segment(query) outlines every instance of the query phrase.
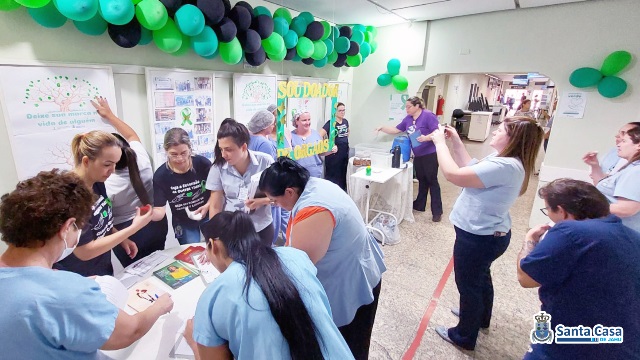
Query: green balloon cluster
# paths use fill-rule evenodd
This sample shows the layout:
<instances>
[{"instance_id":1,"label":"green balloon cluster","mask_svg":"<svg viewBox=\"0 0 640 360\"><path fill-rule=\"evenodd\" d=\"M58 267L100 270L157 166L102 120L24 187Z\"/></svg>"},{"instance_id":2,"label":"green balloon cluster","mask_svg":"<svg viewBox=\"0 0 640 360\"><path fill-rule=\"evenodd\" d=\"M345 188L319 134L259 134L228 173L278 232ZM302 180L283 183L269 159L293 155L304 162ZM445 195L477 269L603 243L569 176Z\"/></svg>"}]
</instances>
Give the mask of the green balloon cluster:
<instances>
[{"instance_id":1,"label":"green balloon cluster","mask_svg":"<svg viewBox=\"0 0 640 360\"><path fill-rule=\"evenodd\" d=\"M627 83L622 79L616 76L630 64L633 56L627 51L621 50L609 54L604 60L600 70L588 67L585 67L574 70L569 77L570 84L579 88L585 88L597 86L598 91L603 97L610 98L614 98L623 94L627 89Z\"/></svg>"},{"instance_id":2,"label":"green balloon cluster","mask_svg":"<svg viewBox=\"0 0 640 360\"><path fill-rule=\"evenodd\" d=\"M399 74L401 66L400 60L396 58L393 58L388 61L387 66L387 73L382 74L378 76L377 81L378 85L383 87L392 84L396 90L401 91L406 90L408 86L408 82L407 78Z\"/></svg>"},{"instance_id":3,"label":"green balloon cluster","mask_svg":"<svg viewBox=\"0 0 640 360\"><path fill-rule=\"evenodd\" d=\"M224 1L153 0L0 0L0 11L12 11L24 6L32 18L40 25L49 28L61 27L70 19L79 32L92 36L98 36L107 32L116 45L126 48L153 43L161 51L178 56L187 54L191 50L203 58L210 59L219 56L223 62L233 65L245 59L250 65L258 66L268 59L272 61L301 61L308 65L323 67L328 65L356 67L365 62L367 58L377 50L377 28L360 24L350 25L333 25L324 20L318 20L309 12L302 12L294 17L287 8L281 7L273 11L264 6L257 6L248 11L233 12L233 8L239 6L247 9L246 4L219 6ZM395 80L398 84L402 88L402 81Z\"/></svg>"}]
</instances>

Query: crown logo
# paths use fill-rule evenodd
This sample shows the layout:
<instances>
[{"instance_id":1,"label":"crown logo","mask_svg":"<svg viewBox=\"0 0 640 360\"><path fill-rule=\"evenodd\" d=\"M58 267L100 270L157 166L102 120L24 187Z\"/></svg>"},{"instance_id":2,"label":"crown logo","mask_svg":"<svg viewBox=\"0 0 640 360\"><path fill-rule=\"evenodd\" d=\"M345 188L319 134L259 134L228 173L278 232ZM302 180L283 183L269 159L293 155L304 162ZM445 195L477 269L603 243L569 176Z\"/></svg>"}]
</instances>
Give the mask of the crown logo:
<instances>
[{"instance_id":1,"label":"crown logo","mask_svg":"<svg viewBox=\"0 0 640 360\"><path fill-rule=\"evenodd\" d=\"M547 322L549 321L551 317L547 313L543 312L538 313L540 314L534 316L536 322Z\"/></svg>"}]
</instances>

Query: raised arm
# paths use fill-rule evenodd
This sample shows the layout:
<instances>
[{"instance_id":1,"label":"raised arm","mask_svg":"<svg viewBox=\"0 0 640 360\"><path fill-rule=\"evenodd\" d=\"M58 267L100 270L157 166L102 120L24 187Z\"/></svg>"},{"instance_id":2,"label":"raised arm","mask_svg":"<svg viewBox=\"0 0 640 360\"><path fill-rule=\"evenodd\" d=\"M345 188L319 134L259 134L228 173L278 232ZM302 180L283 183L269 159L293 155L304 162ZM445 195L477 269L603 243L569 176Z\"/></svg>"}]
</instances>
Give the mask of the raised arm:
<instances>
[{"instance_id":1,"label":"raised arm","mask_svg":"<svg viewBox=\"0 0 640 360\"><path fill-rule=\"evenodd\" d=\"M468 152L455 128L449 125L445 125L444 129L445 133L445 137L449 138L451 142L453 152L452 156L456 164L460 167L467 166L472 159Z\"/></svg>"},{"instance_id":2,"label":"raised arm","mask_svg":"<svg viewBox=\"0 0 640 360\"><path fill-rule=\"evenodd\" d=\"M473 169L465 166L462 167L458 165L451 155L446 144L444 132L439 129L429 135L436 147L436 149L439 166L446 179L453 184L461 187L480 188L484 188L484 185Z\"/></svg>"},{"instance_id":3,"label":"raised arm","mask_svg":"<svg viewBox=\"0 0 640 360\"><path fill-rule=\"evenodd\" d=\"M374 131L378 132L382 131L383 132L390 135L402 133L403 132L395 127L385 126L381 126L374 129L376 130Z\"/></svg>"},{"instance_id":4,"label":"raised arm","mask_svg":"<svg viewBox=\"0 0 640 360\"><path fill-rule=\"evenodd\" d=\"M140 139L136 132L127 124L116 116L111 110L106 98L100 96L91 101L91 103L96 109L99 115L106 119L116 130L119 133L129 142L134 141L140 141Z\"/></svg>"}]
</instances>

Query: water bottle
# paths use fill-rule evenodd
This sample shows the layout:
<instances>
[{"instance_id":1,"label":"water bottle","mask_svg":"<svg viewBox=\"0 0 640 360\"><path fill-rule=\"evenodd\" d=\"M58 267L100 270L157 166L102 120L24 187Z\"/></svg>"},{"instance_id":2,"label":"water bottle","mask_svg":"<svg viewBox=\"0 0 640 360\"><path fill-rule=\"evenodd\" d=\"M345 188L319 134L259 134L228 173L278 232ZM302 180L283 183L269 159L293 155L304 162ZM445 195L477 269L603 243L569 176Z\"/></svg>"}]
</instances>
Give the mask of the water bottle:
<instances>
[{"instance_id":1,"label":"water bottle","mask_svg":"<svg viewBox=\"0 0 640 360\"><path fill-rule=\"evenodd\" d=\"M401 154L401 149L399 145L397 145L393 148L392 153L393 153L392 160L392 168L400 168Z\"/></svg>"}]
</instances>

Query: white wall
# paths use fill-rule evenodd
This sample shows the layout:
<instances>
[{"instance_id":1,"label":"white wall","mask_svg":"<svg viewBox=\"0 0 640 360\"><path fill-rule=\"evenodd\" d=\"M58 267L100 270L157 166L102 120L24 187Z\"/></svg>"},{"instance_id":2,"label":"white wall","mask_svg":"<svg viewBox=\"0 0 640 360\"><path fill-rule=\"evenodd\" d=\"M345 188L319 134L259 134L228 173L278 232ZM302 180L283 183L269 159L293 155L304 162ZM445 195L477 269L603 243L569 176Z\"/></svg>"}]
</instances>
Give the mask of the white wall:
<instances>
[{"instance_id":1,"label":"white wall","mask_svg":"<svg viewBox=\"0 0 640 360\"><path fill-rule=\"evenodd\" d=\"M426 62L423 67L410 68L406 73L409 83L408 94L415 95L425 79L437 74L456 73L516 73L537 72L549 76L560 90L576 90L568 83L568 77L574 69L585 66L599 67L606 55L616 50L625 49L639 56L640 40L637 29L637 17L640 12L640 2L636 0L609 0L584 2L546 7L468 16L430 22ZM621 124L638 119L640 108L640 67L636 63L621 75L629 84L628 93L617 99L605 99L592 89L587 90L588 100L584 119L557 118L555 124L545 163L558 168L585 169L580 159L586 151L595 150L603 151L612 146L614 133ZM375 55L354 71L353 110L357 116L352 122L354 143L371 137L372 129L379 124L387 124L388 96L392 89L379 87L376 83L377 74L383 72L387 61L394 56L402 58L402 54L387 52L385 44L397 39L397 28L405 25L379 29L378 38L380 45ZM408 47L403 50L411 54L416 49ZM461 50L469 50L469 55L460 55ZM532 19L544 19L533 26Z\"/></svg>"}]
</instances>

